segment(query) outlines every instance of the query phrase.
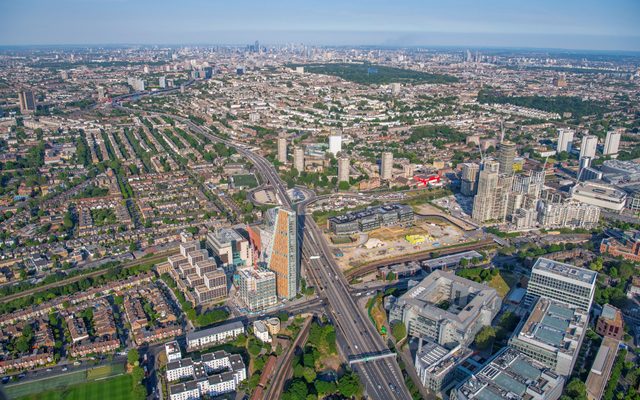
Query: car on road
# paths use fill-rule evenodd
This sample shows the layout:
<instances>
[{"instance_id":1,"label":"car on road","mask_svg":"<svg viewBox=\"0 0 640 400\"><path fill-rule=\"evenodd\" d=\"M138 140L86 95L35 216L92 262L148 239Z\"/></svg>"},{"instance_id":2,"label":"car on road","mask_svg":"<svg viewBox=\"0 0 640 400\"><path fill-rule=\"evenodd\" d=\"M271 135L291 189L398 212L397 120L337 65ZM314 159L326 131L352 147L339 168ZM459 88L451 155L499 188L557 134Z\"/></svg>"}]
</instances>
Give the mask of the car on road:
<instances>
[{"instance_id":1,"label":"car on road","mask_svg":"<svg viewBox=\"0 0 640 400\"><path fill-rule=\"evenodd\" d=\"M65 372L69 369L67 367L63 367L62 370L64 372Z\"/></svg>"}]
</instances>

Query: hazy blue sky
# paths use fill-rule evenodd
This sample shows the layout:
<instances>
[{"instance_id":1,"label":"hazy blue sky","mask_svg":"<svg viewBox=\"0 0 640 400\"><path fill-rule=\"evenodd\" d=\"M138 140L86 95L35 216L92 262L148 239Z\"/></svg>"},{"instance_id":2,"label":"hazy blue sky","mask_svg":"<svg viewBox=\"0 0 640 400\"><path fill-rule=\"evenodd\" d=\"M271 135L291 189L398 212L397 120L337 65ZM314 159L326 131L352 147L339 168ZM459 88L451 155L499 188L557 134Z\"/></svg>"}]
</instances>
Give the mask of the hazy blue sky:
<instances>
[{"instance_id":1,"label":"hazy blue sky","mask_svg":"<svg viewBox=\"0 0 640 400\"><path fill-rule=\"evenodd\" d=\"M588 49L640 50L640 0L400 0L242 0L238 1L198 0L0 0L0 45L33 44L202 43L248 43L257 39L264 43L303 42L313 44L348 44L546 47Z\"/></svg>"}]
</instances>

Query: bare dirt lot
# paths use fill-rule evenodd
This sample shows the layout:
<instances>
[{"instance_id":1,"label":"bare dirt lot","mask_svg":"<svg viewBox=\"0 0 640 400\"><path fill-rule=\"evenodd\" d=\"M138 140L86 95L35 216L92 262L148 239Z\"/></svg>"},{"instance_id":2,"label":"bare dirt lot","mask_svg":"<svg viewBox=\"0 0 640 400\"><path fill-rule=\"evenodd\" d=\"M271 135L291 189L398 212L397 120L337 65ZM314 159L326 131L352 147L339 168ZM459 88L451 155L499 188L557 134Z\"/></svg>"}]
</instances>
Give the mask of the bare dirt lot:
<instances>
[{"instance_id":1,"label":"bare dirt lot","mask_svg":"<svg viewBox=\"0 0 640 400\"><path fill-rule=\"evenodd\" d=\"M383 227L367 233L363 240L359 240L360 245L339 247L343 253L343 257L338 257L337 260L342 269L346 269L376 260L414 253L422 252L441 247L460 243L466 241L463 231L454 225L440 220L425 218L417 219L413 225L404 227L400 226Z\"/></svg>"}]
</instances>

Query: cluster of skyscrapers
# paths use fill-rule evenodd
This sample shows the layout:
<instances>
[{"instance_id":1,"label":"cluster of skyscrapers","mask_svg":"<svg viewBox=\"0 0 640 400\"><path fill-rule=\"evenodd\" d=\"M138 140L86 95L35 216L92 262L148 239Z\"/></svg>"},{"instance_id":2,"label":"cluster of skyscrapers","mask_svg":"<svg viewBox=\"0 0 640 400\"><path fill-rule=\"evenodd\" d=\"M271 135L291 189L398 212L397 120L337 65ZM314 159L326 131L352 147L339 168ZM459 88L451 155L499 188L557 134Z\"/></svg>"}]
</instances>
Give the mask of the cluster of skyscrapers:
<instances>
[{"instance_id":1,"label":"cluster of skyscrapers","mask_svg":"<svg viewBox=\"0 0 640 400\"><path fill-rule=\"evenodd\" d=\"M222 301L227 298L227 277L230 276L238 289L239 299L246 309L252 312L263 310L277 304L278 299L293 299L298 293L300 276L296 234L297 224L295 212L281 208L272 208L266 214L266 227L262 229L250 226L241 226L230 228L219 228L206 235L206 248L214 255L210 258L206 249L200 249L199 241L191 240L185 234L180 247L181 253L170 257L165 265L160 266L160 272L167 272L171 274L187 298L195 304L203 304Z\"/></svg>"},{"instance_id":2,"label":"cluster of skyscrapers","mask_svg":"<svg viewBox=\"0 0 640 400\"><path fill-rule=\"evenodd\" d=\"M503 141L499 146L496 159L485 159L481 164L471 163L462 163L461 182L461 194L474 197L472 215L473 220L479 223L499 223L510 222L515 230L524 230L539 226L546 228L591 228L598 224L600 213L600 207L592 202L585 201L572 193L565 196L558 195L552 190L544 187L545 171L531 171L516 175L513 169L514 159L517 155L514 143ZM573 137L572 130L559 130L558 149L564 151L570 150ZM590 146L591 141L587 140L586 144Z\"/></svg>"},{"instance_id":3,"label":"cluster of skyscrapers","mask_svg":"<svg viewBox=\"0 0 640 400\"><path fill-rule=\"evenodd\" d=\"M265 229L248 226L240 228L221 228L209 234L207 238L207 246L212 251L214 258L232 274L237 285L240 299L249 311L259 311L275 305L279 299L293 299L298 292L300 276L296 234L297 224L295 212L281 208L274 208L267 211Z\"/></svg>"},{"instance_id":4,"label":"cluster of skyscrapers","mask_svg":"<svg viewBox=\"0 0 640 400\"><path fill-rule=\"evenodd\" d=\"M328 137L328 152L337 158L337 182L350 182L351 168L351 162L348 156L342 150L343 137L340 133L333 132ZM383 181L391 181L393 178L393 169L394 157L392 152L382 152L380 159L379 177ZM292 167L299 173L303 172L310 160L305 154L305 149L301 144L293 147L292 152ZM289 147L287 136L280 135L277 140L277 161L282 164L288 163Z\"/></svg>"}]
</instances>

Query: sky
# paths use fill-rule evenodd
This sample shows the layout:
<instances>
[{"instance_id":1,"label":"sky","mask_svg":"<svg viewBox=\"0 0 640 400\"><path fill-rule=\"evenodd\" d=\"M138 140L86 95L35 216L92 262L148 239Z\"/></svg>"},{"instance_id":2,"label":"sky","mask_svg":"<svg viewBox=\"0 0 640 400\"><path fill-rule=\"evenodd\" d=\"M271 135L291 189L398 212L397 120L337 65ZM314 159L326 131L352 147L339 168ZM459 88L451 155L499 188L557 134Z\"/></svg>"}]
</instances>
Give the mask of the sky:
<instances>
[{"instance_id":1,"label":"sky","mask_svg":"<svg viewBox=\"0 0 640 400\"><path fill-rule=\"evenodd\" d=\"M266 44L299 43L319 45L450 46L489 47L522 47L597 50L625 50L640 51L640 0L311 0L15 0L0 0L0 45L121 44L247 44L257 40Z\"/></svg>"}]
</instances>

